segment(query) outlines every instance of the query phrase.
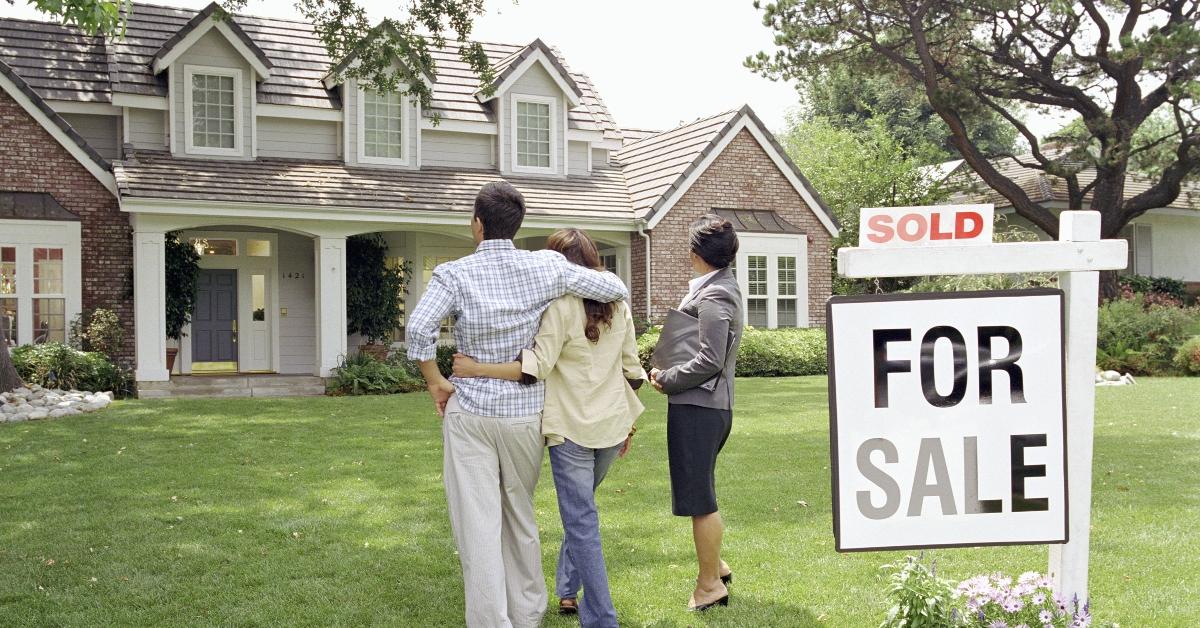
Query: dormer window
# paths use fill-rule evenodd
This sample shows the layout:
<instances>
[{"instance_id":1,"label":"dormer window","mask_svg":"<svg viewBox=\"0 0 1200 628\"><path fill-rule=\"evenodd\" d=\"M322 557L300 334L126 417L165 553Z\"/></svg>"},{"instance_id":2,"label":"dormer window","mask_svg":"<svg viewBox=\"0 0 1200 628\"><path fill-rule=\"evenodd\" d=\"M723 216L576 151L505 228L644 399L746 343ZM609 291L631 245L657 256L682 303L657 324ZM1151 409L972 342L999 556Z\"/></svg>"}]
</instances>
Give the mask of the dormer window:
<instances>
[{"instance_id":1,"label":"dormer window","mask_svg":"<svg viewBox=\"0 0 1200 628\"><path fill-rule=\"evenodd\" d=\"M186 135L186 151L190 153L217 155L240 155L242 151L241 144L241 71L236 69L215 68L196 66L185 66L185 105L189 129Z\"/></svg>"},{"instance_id":2,"label":"dormer window","mask_svg":"<svg viewBox=\"0 0 1200 628\"><path fill-rule=\"evenodd\" d=\"M402 94L396 93L381 94L372 90L359 90L360 102L358 126L359 130L359 160L366 163L397 164L407 164L407 158L404 148L404 111L407 105Z\"/></svg>"},{"instance_id":3,"label":"dormer window","mask_svg":"<svg viewBox=\"0 0 1200 628\"><path fill-rule=\"evenodd\" d=\"M555 173L557 167L554 148L556 137L554 121L556 114L556 102L554 98L520 95L514 95L512 123L513 135L513 171Z\"/></svg>"}]
</instances>

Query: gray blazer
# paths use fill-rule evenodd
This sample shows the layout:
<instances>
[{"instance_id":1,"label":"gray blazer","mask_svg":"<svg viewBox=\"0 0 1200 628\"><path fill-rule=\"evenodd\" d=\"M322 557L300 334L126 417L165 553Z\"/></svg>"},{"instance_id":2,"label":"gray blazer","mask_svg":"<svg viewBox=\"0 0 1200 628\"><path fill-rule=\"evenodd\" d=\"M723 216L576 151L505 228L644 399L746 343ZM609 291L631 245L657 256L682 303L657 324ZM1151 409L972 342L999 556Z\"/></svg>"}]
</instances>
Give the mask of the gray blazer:
<instances>
[{"instance_id":1,"label":"gray blazer","mask_svg":"<svg viewBox=\"0 0 1200 628\"><path fill-rule=\"evenodd\" d=\"M686 363L665 370L658 374L657 380L669 396L669 403L688 404L731 411L734 399L734 381L736 358L743 328L742 298L736 278L728 267L717 272L680 310L699 319L700 349L696 356ZM719 374L716 386L711 392L698 386Z\"/></svg>"}]
</instances>

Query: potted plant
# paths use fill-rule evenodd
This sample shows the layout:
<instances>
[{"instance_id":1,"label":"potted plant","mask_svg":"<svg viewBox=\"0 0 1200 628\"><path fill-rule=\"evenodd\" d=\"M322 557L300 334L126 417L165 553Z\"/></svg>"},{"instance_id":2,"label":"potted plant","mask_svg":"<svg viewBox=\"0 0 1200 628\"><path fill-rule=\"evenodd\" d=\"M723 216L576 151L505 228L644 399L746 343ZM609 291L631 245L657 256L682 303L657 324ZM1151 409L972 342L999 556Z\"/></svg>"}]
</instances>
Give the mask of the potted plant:
<instances>
[{"instance_id":1,"label":"potted plant","mask_svg":"<svg viewBox=\"0 0 1200 628\"><path fill-rule=\"evenodd\" d=\"M360 345L359 350L381 360L387 357L392 334L400 324L409 275L408 264L389 263L387 243L379 233L349 237L347 241L346 288L347 318L347 333L358 334L366 340L365 344Z\"/></svg>"},{"instance_id":2,"label":"potted plant","mask_svg":"<svg viewBox=\"0 0 1200 628\"><path fill-rule=\"evenodd\" d=\"M189 243L180 240L176 233L168 233L165 240L166 324L166 334L168 339L178 341L183 337L182 328L189 323L195 304L200 255ZM178 351L178 347L168 347L166 356L168 372L172 372Z\"/></svg>"}]
</instances>

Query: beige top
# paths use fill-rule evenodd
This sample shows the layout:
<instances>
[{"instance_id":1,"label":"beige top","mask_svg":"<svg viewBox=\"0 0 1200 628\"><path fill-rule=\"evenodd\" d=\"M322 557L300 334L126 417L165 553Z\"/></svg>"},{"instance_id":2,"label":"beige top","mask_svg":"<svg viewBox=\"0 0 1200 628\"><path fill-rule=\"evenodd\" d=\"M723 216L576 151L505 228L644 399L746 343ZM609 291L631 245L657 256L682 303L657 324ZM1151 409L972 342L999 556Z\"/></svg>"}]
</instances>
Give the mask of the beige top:
<instances>
[{"instance_id":1,"label":"beige top","mask_svg":"<svg viewBox=\"0 0 1200 628\"><path fill-rule=\"evenodd\" d=\"M562 443L565 438L582 446L596 449L610 447L623 442L635 420L645 408L626 380L648 378L638 359L634 327L631 314L625 301L616 303L610 328L601 324L598 343L591 343L584 334L586 315L582 299L571 294L555 300L543 314L534 347L522 351L522 371L546 382L542 431L551 446Z\"/></svg>"}]
</instances>

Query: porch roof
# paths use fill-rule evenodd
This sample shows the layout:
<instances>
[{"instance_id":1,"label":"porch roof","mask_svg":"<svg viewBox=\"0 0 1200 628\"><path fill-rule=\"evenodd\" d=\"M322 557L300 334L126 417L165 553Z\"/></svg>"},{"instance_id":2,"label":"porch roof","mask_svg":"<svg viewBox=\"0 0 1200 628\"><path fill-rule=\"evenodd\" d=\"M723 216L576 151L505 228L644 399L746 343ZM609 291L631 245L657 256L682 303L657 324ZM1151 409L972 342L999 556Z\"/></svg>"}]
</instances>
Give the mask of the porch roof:
<instances>
[{"instance_id":1,"label":"porch roof","mask_svg":"<svg viewBox=\"0 0 1200 628\"><path fill-rule=\"evenodd\" d=\"M498 171L430 168L414 171L348 166L340 162L260 158L254 161L178 159L164 151L136 151L127 159L113 164L121 199L161 199L213 201L250 204L308 205L317 208L345 208L379 210L421 210L472 212L475 195L484 183L502 179ZM635 217L622 173L616 169L595 169L590 176L544 177L511 175L503 177L523 192L529 215L550 215L563 218L619 219L633 221Z\"/></svg>"}]
</instances>

